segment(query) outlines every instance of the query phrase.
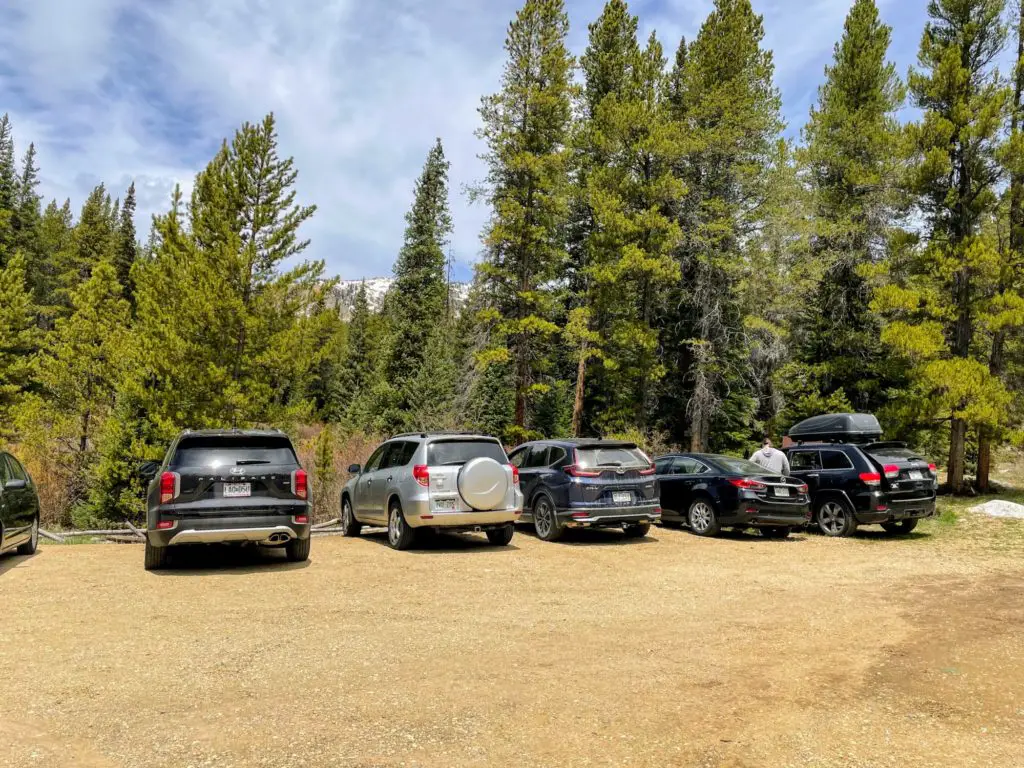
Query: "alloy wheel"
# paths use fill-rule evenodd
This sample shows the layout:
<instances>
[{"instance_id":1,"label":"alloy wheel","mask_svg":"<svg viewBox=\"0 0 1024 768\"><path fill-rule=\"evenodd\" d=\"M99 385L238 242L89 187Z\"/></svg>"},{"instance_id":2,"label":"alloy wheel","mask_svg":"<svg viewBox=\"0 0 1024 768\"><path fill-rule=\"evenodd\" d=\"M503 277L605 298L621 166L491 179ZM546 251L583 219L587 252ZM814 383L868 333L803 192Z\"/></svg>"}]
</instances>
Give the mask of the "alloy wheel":
<instances>
[{"instance_id":1,"label":"alloy wheel","mask_svg":"<svg viewBox=\"0 0 1024 768\"><path fill-rule=\"evenodd\" d=\"M341 527L343 535L347 535L351 529L352 523L352 512L350 503L346 500L342 506Z\"/></svg>"},{"instance_id":2,"label":"alloy wheel","mask_svg":"<svg viewBox=\"0 0 1024 768\"><path fill-rule=\"evenodd\" d=\"M534 513L535 526L538 534L541 538L545 538L550 535L554 523L551 505L544 499L537 501Z\"/></svg>"},{"instance_id":3,"label":"alloy wheel","mask_svg":"<svg viewBox=\"0 0 1024 768\"><path fill-rule=\"evenodd\" d=\"M402 527L403 523L401 515L397 508L392 508L389 516L388 531L389 541L393 546L397 546L402 534Z\"/></svg>"},{"instance_id":4,"label":"alloy wheel","mask_svg":"<svg viewBox=\"0 0 1024 768\"><path fill-rule=\"evenodd\" d=\"M699 533L704 533L710 528L713 518L713 512L708 504L704 502L697 502L691 507L689 520L691 529Z\"/></svg>"},{"instance_id":5,"label":"alloy wheel","mask_svg":"<svg viewBox=\"0 0 1024 768\"><path fill-rule=\"evenodd\" d=\"M819 525L823 531L830 535L838 535L844 530L846 523L846 511L839 503L829 501L823 504L818 514Z\"/></svg>"},{"instance_id":6,"label":"alloy wheel","mask_svg":"<svg viewBox=\"0 0 1024 768\"><path fill-rule=\"evenodd\" d=\"M38 544L39 534L39 521L37 517L33 521L31 531L31 545L33 550L37 549Z\"/></svg>"}]
</instances>

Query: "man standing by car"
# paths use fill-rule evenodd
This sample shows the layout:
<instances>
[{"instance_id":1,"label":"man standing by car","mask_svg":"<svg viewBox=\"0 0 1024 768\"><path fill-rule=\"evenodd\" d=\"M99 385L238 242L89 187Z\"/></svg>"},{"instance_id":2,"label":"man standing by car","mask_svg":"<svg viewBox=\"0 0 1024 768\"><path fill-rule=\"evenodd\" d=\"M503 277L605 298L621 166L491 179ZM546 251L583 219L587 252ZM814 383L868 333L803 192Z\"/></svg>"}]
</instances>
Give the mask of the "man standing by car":
<instances>
[{"instance_id":1,"label":"man standing by car","mask_svg":"<svg viewBox=\"0 0 1024 768\"><path fill-rule=\"evenodd\" d=\"M763 447L751 456L751 461L772 473L778 473L782 475L790 475L790 465L787 457L785 453L774 448L770 439L766 437L763 442Z\"/></svg>"}]
</instances>

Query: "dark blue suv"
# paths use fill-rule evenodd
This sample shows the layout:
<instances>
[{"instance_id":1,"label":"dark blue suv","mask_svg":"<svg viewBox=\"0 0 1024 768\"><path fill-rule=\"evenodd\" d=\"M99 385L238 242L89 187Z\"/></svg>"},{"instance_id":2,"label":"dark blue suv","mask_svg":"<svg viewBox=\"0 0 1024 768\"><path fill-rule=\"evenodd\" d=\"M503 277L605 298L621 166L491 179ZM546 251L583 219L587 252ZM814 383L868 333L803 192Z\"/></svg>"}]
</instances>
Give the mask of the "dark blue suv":
<instances>
[{"instance_id":1,"label":"dark blue suv","mask_svg":"<svg viewBox=\"0 0 1024 768\"><path fill-rule=\"evenodd\" d=\"M627 537L643 537L649 532L651 524L660 521L661 513L654 464L634 443L608 440L553 440L525 443L510 454L510 462L518 469L524 500L523 522L532 522L539 538L546 541L557 541L567 528L621 527Z\"/></svg>"}]
</instances>

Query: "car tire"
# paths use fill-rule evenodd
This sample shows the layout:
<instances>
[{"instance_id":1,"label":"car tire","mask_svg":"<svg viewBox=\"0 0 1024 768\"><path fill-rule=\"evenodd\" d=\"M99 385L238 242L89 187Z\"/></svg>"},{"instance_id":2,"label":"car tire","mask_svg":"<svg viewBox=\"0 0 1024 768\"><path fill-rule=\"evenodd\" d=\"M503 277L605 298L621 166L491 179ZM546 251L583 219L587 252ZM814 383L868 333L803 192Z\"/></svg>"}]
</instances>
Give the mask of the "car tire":
<instances>
[{"instance_id":1,"label":"car tire","mask_svg":"<svg viewBox=\"0 0 1024 768\"><path fill-rule=\"evenodd\" d=\"M169 557L169 547L156 547L147 539L145 543L145 551L144 566L146 571L151 571L163 569L167 566Z\"/></svg>"},{"instance_id":2,"label":"car tire","mask_svg":"<svg viewBox=\"0 0 1024 768\"><path fill-rule=\"evenodd\" d=\"M400 506L397 502L393 502L389 510L388 521L388 542L392 549L402 551L407 550L413 545L416 533L414 529L410 528L405 520Z\"/></svg>"},{"instance_id":3,"label":"car tire","mask_svg":"<svg viewBox=\"0 0 1024 768\"><path fill-rule=\"evenodd\" d=\"M304 539L292 539L285 545L286 556L289 562L303 562L308 560L311 548L311 535Z\"/></svg>"},{"instance_id":4,"label":"car tire","mask_svg":"<svg viewBox=\"0 0 1024 768\"><path fill-rule=\"evenodd\" d=\"M343 498L340 519L341 532L344 537L359 537L363 525L356 520L349 497Z\"/></svg>"},{"instance_id":5,"label":"car tire","mask_svg":"<svg viewBox=\"0 0 1024 768\"><path fill-rule=\"evenodd\" d=\"M825 535L831 537L849 537L856 531L857 523L854 513L845 500L832 498L821 501L817 506L815 518L818 529Z\"/></svg>"},{"instance_id":6,"label":"car tire","mask_svg":"<svg viewBox=\"0 0 1024 768\"><path fill-rule=\"evenodd\" d=\"M513 524L509 524L500 528L486 531L487 538L492 545L499 546L505 546L509 545L513 537L515 528Z\"/></svg>"},{"instance_id":7,"label":"car tire","mask_svg":"<svg viewBox=\"0 0 1024 768\"><path fill-rule=\"evenodd\" d=\"M29 556L35 554L38 546L39 534L39 519L38 515L33 521L31 529L31 533L29 541L19 546L16 551L18 555Z\"/></svg>"},{"instance_id":8,"label":"car tire","mask_svg":"<svg viewBox=\"0 0 1024 768\"><path fill-rule=\"evenodd\" d=\"M651 523L641 523L639 524L629 524L624 526L623 530L626 538L644 538L650 533Z\"/></svg>"},{"instance_id":9,"label":"car tire","mask_svg":"<svg viewBox=\"0 0 1024 768\"><path fill-rule=\"evenodd\" d=\"M919 519L909 519L905 520L883 523L882 527L887 533L897 535L906 535L915 530L919 522Z\"/></svg>"},{"instance_id":10,"label":"car tire","mask_svg":"<svg viewBox=\"0 0 1024 768\"><path fill-rule=\"evenodd\" d=\"M786 539L790 536L791 528L787 527L767 527L759 529L761 534L765 538L779 540Z\"/></svg>"},{"instance_id":11,"label":"car tire","mask_svg":"<svg viewBox=\"0 0 1024 768\"><path fill-rule=\"evenodd\" d=\"M535 501L533 507L533 519L534 527L537 537L545 541L551 542L558 541L564 533L564 528L559 524L554 504L546 495L541 495Z\"/></svg>"},{"instance_id":12,"label":"car tire","mask_svg":"<svg viewBox=\"0 0 1024 768\"><path fill-rule=\"evenodd\" d=\"M690 531L699 536L710 537L716 535L722 530L712 503L708 498L698 498L693 501L688 509L687 518Z\"/></svg>"}]
</instances>

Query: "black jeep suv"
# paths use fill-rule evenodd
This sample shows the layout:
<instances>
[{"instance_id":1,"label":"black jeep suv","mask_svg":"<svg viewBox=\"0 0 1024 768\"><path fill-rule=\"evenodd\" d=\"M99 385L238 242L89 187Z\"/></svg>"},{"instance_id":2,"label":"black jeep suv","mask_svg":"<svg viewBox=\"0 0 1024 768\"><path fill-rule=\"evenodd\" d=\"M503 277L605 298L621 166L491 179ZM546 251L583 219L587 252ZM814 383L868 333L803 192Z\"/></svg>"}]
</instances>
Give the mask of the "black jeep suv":
<instances>
[{"instance_id":1,"label":"black jeep suv","mask_svg":"<svg viewBox=\"0 0 1024 768\"><path fill-rule=\"evenodd\" d=\"M307 474L300 465L290 439L279 431L249 430L204 430L183 432L171 445L162 464L151 463L142 472L152 478L148 491L147 536L145 550L145 569L152 570L166 566L170 547L185 544L220 543L252 543L268 546L284 547L289 561L305 561L310 553L311 506Z\"/></svg>"},{"instance_id":2,"label":"black jeep suv","mask_svg":"<svg viewBox=\"0 0 1024 768\"><path fill-rule=\"evenodd\" d=\"M792 428L788 437L794 443L784 448L790 462L792 475L804 481L810 487L813 515L812 522L826 535L835 537L850 536L859 525L880 524L887 532L905 534L915 530L919 520L936 515L937 474L935 465L901 442L881 442L881 429L876 418L867 414L839 414L809 418Z\"/></svg>"}]
</instances>

